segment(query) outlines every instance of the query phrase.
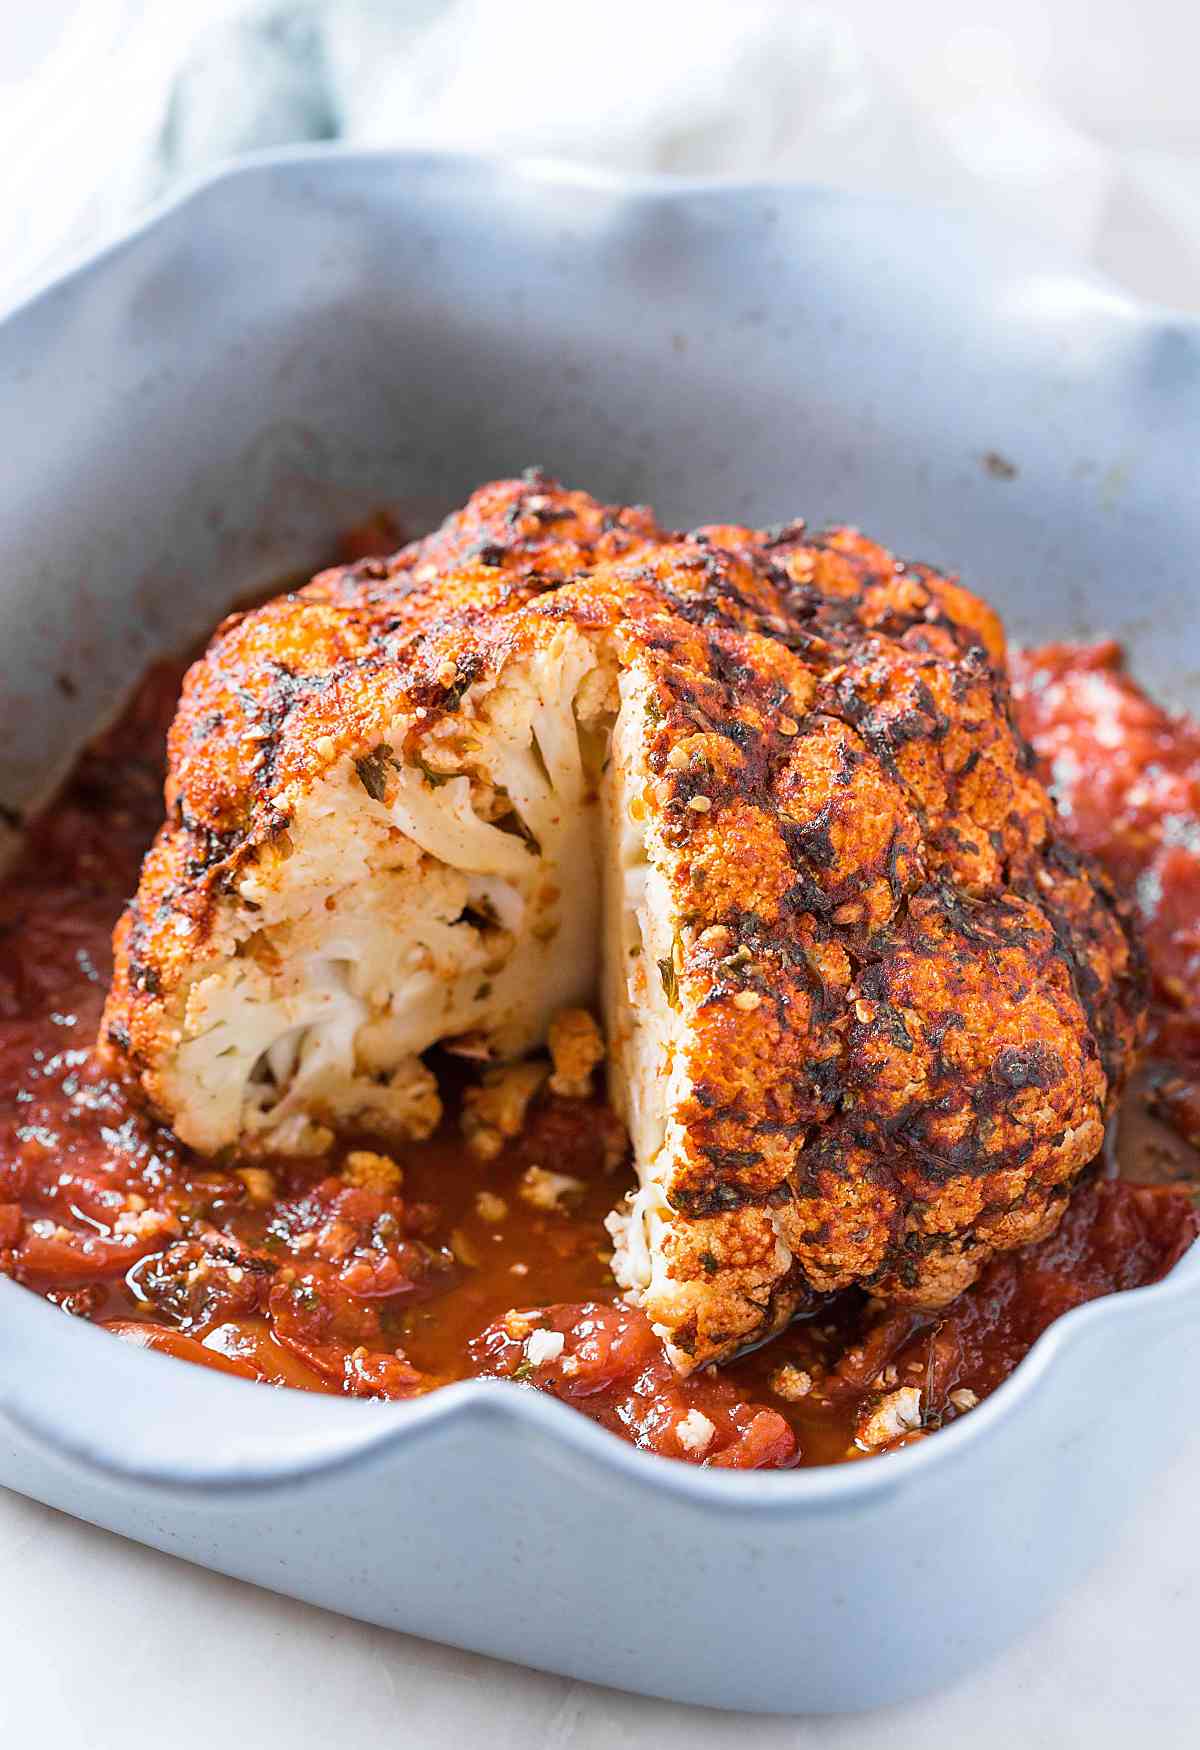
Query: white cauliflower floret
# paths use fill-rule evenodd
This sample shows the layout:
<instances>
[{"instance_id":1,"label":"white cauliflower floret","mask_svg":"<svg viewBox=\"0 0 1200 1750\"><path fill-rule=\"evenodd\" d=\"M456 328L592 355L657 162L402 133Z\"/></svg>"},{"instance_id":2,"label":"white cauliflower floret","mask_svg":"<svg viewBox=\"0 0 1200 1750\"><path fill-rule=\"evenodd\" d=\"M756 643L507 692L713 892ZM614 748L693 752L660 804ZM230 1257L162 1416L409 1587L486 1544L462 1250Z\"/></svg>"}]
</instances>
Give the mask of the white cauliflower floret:
<instances>
[{"instance_id":1,"label":"white cauliflower floret","mask_svg":"<svg viewBox=\"0 0 1200 1750\"><path fill-rule=\"evenodd\" d=\"M688 1029L679 996L680 944L683 927L665 870L660 815L645 804L651 784L645 753L648 742L649 687L644 672L631 666L620 677L620 709L614 728L605 792L606 819L604 1004L611 1098L630 1132L639 1185L605 1221L614 1243L612 1273L630 1301L646 1308L674 1363L685 1370L691 1359L669 1339L707 1287L674 1268L669 1242L678 1217L667 1190L686 1152L687 1140L679 1115L690 1095ZM791 1257L778 1235L770 1272L782 1275Z\"/></svg>"},{"instance_id":2,"label":"white cauliflower floret","mask_svg":"<svg viewBox=\"0 0 1200 1750\"><path fill-rule=\"evenodd\" d=\"M508 1142L521 1133L529 1105L547 1078L548 1070L544 1062L526 1061L488 1072L477 1086L467 1089L464 1095L460 1119L462 1130L473 1153L481 1160L494 1159Z\"/></svg>"},{"instance_id":3,"label":"white cauliflower floret","mask_svg":"<svg viewBox=\"0 0 1200 1750\"><path fill-rule=\"evenodd\" d=\"M525 1358L532 1367L540 1367L558 1359L562 1354L565 1344L564 1334L535 1328L526 1339L524 1344Z\"/></svg>"},{"instance_id":4,"label":"white cauliflower floret","mask_svg":"<svg viewBox=\"0 0 1200 1750\"><path fill-rule=\"evenodd\" d=\"M778 1396L789 1402L798 1402L810 1394L813 1388L813 1379L809 1372L790 1363L786 1363L774 1370L769 1379L770 1389Z\"/></svg>"},{"instance_id":5,"label":"white cauliflower floret","mask_svg":"<svg viewBox=\"0 0 1200 1750\"><path fill-rule=\"evenodd\" d=\"M370 1150L352 1150L346 1157L342 1166L342 1177L347 1184L355 1187L388 1194L397 1192L403 1184L403 1169L392 1158Z\"/></svg>"},{"instance_id":6,"label":"white cauliflower floret","mask_svg":"<svg viewBox=\"0 0 1200 1750\"><path fill-rule=\"evenodd\" d=\"M881 1447L906 1434L918 1431L922 1426L921 1391L916 1386L903 1386L889 1393L861 1416L856 1431L857 1443L866 1448Z\"/></svg>"},{"instance_id":7,"label":"white cauliflower floret","mask_svg":"<svg viewBox=\"0 0 1200 1750\"><path fill-rule=\"evenodd\" d=\"M604 1037L589 1011L575 1009L561 1011L551 1021L548 1041L553 1067L549 1085L551 1092L565 1098L586 1098L591 1090L593 1069L605 1058Z\"/></svg>"},{"instance_id":8,"label":"white cauliflower floret","mask_svg":"<svg viewBox=\"0 0 1200 1750\"><path fill-rule=\"evenodd\" d=\"M583 1182L572 1176L555 1172L535 1164L530 1166L522 1176L518 1188L519 1195L530 1205L545 1212L559 1212L584 1191Z\"/></svg>"},{"instance_id":9,"label":"white cauliflower floret","mask_svg":"<svg viewBox=\"0 0 1200 1750\"><path fill-rule=\"evenodd\" d=\"M698 1457L707 1450L716 1434L716 1428L709 1418L693 1407L675 1426L675 1432L684 1450L694 1457Z\"/></svg>"},{"instance_id":10,"label":"white cauliflower floret","mask_svg":"<svg viewBox=\"0 0 1200 1750\"><path fill-rule=\"evenodd\" d=\"M464 703L455 745L431 741L428 761L406 765L394 754L408 727L399 723L368 766L346 757L290 803L293 814L284 849L266 848L237 881L235 908L220 928L221 959L197 972L186 993L180 1045L161 1079L179 1136L207 1153L236 1142L279 1153L320 1152L337 1130L353 1127L396 1138L427 1137L442 1118L436 1083L421 1054L440 1041L475 1040L477 1055L510 1060L545 1040L552 1014L588 1000L597 979L598 806L583 767L575 699L598 662L589 640L566 627L552 643ZM602 678L590 688L595 710L603 710L607 691ZM451 776L444 767L457 754L461 768Z\"/></svg>"}]
</instances>

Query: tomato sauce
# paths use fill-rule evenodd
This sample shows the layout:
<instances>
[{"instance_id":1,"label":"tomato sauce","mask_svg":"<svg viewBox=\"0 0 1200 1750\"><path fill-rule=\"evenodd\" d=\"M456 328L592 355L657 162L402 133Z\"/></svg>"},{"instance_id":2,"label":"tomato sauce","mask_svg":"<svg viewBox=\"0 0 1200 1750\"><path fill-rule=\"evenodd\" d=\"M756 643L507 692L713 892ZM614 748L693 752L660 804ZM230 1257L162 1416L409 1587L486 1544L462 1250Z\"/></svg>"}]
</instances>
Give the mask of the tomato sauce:
<instances>
[{"instance_id":1,"label":"tomato sauce","mask_svg":"<svg viewBox=\"0 0 1200 1750\"><path fill-rule=\"evenodd\" d=\"M1077 842L1104 863L1119 890L1131 898L1156 997L1154 1034L1145 1084L1150 1105L1194 1145L1200 1146L1200 723L1170 714L1147 697L1125 671L1121 646L1107 642L1091 646L1055 645L1019 654L1014 663L1014 684L1022 728L1035 747L1043 773Z\"/></svg>"},{"instance_id":2,"label":"tomato sauce","mask_svg":"<svg viewBox=\"0 0 1200 1750\"><path fill-rule=\"evenodd\" d=\"M1120 674L1111 656L1053 650L1020 662L1022 717L1078 832L1136 897L1159 996L1157 1059L1121 1114L1121 1179L1103 1162L1050 1239L995 1261L972 1289L939 1315L882 1312L858 1292L839 1296L762 1348L721 1369L680 1381L643 1316L617 1299L602 1220L632 1179L616 1121L600 1102L547 1098L533 1108L523 1135L486 1166L467 1153L453 1120L430 1142L384 1153L370 1137L348 1139L324 1160L204 1162L144 1117L98 1066L91 1052L110 969L109 934L161 814L162 746L182 670L169 664L152 671L121 720L84 754L57 801L28 825L20 855L0 883L0 1272L125 1340L251 1380L367 1398L400 1400L475 1374L549 1392L646 1450L721 1467L773 1468L841 1461L910 1443L970 1410L1012 1371L1047 1324L1080 1301L1161 1278L1200 1228L1190 1191L1197 1174L1194 1064L1200 1063L1200 729L1165 718ZM576 1187L553 1208L527 1200L527 1171L536 1164L569 1173ZM453 1111L455 1066L445 1065L449 1109Z\"/></svg>"}]
</instances>

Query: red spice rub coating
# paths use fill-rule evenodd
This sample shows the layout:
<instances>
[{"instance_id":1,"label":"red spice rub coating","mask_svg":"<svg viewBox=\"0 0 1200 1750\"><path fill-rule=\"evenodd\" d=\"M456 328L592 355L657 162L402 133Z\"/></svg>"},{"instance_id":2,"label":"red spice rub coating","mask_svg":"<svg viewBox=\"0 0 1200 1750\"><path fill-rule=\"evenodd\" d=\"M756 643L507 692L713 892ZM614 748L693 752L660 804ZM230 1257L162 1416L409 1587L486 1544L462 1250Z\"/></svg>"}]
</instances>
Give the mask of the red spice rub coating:
<instances>
[{"instance_id":1,"label":"red spice rub coating","mask_svg":"<svg viewBox=\"0 0 1200 1750\"><path fill-rule=\"evenodd\" d=\"M363 758L402 721L408 754L476 688L567 620L644 673L654 702L646 749L646 805L658 826L676 926L673 984L687 1029L688 1092L677 1114L683 1138L666 1187L674 1217L664 1248L676 1294L661 1312L680 1367L718 1359L777 1327L809 1298L858 1282L885 1296L933 1305L960 1291L993 1254L1051 1231L1077 1174L1094 1158L1141 1027L1141 988L1121 910L1103 876L1069 847L1011 718L1001 626L964 588L847 530L707 528L687 537L659 530L648 510L604 507L537 474L483 488L442 530L393 557L326 571L304 590L227 621L187 679L171 738L166 820L115 940L117 970L101 1033L107 1055L161 1112L160 1066L179 1023L179 994L214 928L236 871L285 838L297 797L340 757Z\"/></svg>"}]
</instances>

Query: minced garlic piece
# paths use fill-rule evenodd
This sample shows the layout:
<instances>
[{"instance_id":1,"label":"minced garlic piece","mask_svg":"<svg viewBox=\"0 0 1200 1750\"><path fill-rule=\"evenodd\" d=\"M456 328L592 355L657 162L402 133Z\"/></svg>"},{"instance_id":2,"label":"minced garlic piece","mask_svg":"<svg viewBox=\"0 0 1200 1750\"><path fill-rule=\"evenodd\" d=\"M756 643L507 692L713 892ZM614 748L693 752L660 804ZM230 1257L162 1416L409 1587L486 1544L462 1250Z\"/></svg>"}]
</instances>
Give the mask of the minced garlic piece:
<instances>
[{"instance_id":1,"label":"minced garlic piece","mask_svg":"<svg viewBox=\"0 0 1200 1750\"><path fill-rule=\"evenodd\" d=\"M539 1367L557 1359L561 1355L565 1342L564 1334L558 1332L538 1329L531 1332L525 1342L525 1357L532 1366Z\"/></svg>"},{"instance_id":2,"label":"minced garlic piece","mask_svg":"<svg viewBox=\"0 0 1200 1750\"><path fill-rule=\"evenodd\" d=\"M476 1212L482 1220L491 1224L497 1224L504 1220L509 1212L509 1206L503 1198L488 1190L482 1190L477 1193L475 1201Z\"/></svg>"}]
</instances>

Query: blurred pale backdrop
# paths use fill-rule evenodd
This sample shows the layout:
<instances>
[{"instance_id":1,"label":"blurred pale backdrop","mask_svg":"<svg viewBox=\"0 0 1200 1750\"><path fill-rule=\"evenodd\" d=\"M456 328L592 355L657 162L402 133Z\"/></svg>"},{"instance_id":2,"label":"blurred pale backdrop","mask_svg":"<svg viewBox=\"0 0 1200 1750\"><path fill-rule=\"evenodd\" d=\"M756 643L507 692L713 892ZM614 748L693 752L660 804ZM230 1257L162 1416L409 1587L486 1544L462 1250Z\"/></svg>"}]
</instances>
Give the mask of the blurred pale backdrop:
<instances>
[{"instance_id":1,"label":"blurred pale backdrop","mask_svg":"<svg viewBox=\"0 0 1200 1750\"><path fill-rule=\"evenodd\" d=\"M14 296L56 261L105 234L174 182L242 149L293 140L331 138L567 157L617 169L798 177L989 208L1152 299L1200 309L1200 115L1194 71L1200 62L1200 9L1190 0L958 0L833 0L824 8L792 0L359 0L45 0L38 8L9 9L0 38L0 153L7 169L0 199L0 300Z\"/></svg>"}]
</instances>

